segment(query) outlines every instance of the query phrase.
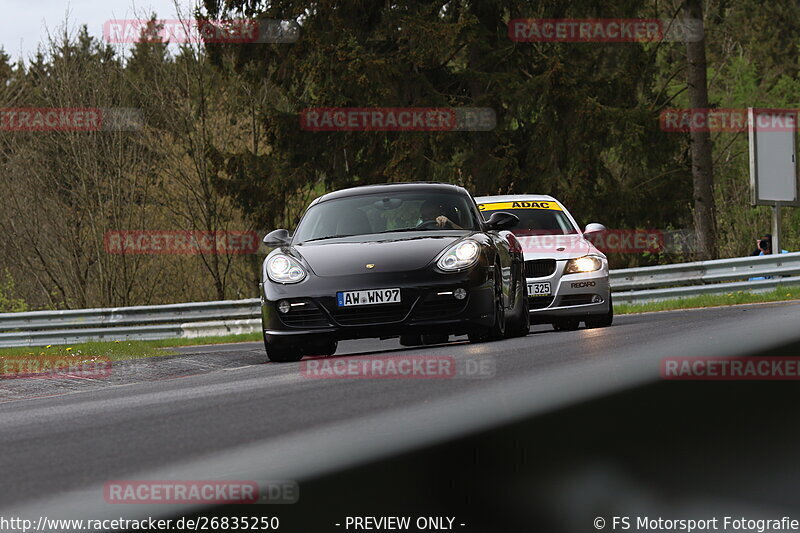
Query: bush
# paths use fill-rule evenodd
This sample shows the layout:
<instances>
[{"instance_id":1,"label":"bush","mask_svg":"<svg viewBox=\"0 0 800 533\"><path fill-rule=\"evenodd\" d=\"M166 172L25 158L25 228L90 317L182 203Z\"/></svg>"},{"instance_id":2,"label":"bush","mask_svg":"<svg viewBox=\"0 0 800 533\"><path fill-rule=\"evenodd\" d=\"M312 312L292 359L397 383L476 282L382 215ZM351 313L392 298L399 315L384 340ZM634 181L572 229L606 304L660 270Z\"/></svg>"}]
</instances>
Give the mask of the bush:
<instances>
[{"instance_id":1,"label":"bush","mask_svg":"<svg viewBox=\"0 0 800 533\"><path fill-rule=\"evenodd\" d=\"M22 312L27 310L27 303L22 299L12 297L15 291L15 284L13 278L6 270L4 278L0 283L0 312Z\"/></svg>"}]
</instances>

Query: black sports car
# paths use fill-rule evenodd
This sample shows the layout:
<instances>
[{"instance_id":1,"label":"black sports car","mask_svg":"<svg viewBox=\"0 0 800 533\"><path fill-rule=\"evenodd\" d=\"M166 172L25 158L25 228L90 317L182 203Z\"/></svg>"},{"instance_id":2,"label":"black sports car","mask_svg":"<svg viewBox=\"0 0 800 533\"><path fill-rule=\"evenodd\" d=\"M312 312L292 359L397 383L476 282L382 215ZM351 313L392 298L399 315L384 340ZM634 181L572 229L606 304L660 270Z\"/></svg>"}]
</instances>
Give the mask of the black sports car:
<instances>
[{"instance_id":1,"label":"black sports car","mask_svg":"<svg viewBox=\"0 0 800 533\"><path fill-rule=\"evenodd\" d=\"M266 352L271 361L297 361L305 355L330 355L335 352L338 340L369 337L386 338L399 336L404 346L446 342L449 335L467 334L472 343L528 333L529 325L522 248L507 230L519 221L513 214L497 212L484 222L470 193L461 187L436 183L405 183L356 187L327 194L311 202L293 235L281 228L265 236L264 243L275 248L265 259L262 270L262 320Z\"/></svg>"}]
</instances>

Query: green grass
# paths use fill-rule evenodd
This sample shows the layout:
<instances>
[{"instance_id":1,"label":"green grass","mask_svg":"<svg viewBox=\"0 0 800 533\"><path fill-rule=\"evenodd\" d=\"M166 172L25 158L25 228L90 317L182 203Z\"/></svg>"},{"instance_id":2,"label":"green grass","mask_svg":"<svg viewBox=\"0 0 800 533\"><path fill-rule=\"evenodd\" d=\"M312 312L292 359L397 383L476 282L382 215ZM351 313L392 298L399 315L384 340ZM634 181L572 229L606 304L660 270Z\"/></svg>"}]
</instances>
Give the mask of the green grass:
<instances>
[{"instance_id":1,"label":"green grass","mask_svg":"<svg viewBox=\"0 0 800 533\"><path fill-rule=\"evenodd\" d=\"M172 347L255 341L261 340L263 335L259 332L249 334L197 338L189 339L183 338L146 341L120 341L77 343L70 345L52 345L44 347L24 347L0 348L0 366L4 359L49 360L55 358L64 359L72 363L90 362L99 356L114 361L169 355L173 355L179 352L168 349Z\"/></svg>"},{"instance_id":2,"label":"green grass","mask_svg":"<svg viewBox=\"0 0 800 533\"><path fill-rule=\"evenodd\" d=\"M709 307L741 304L786 301L800 299L800 287L786 287L763 293L753 293L745 291L740 291L723 294L698 296L638 304L614 304L614 314L625 314L671 310Z\"/></svg>"}]
</instances>

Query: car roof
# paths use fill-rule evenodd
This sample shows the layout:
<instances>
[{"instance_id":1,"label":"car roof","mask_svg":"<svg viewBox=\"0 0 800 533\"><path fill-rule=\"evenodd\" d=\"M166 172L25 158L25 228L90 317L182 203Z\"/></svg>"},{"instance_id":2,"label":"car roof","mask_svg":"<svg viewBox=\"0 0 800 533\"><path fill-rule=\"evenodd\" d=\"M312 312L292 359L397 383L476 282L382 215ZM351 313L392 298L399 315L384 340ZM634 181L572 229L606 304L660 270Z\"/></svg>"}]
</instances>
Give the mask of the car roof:
<instances>
[{"instance_id":1,"label":"car roof","mask_svg":"<svg viewBox=\"0 0 800 533\"><path fill-rule=\"evenodd\" d=\"M459 186L451 184L436 182L401 182L399 183L390 183L360 186L343 189L328 193L314 200L310 205L335 199L368 194L380 194L384 193L388 194L400 191L408 191L421 190L445 192L455 192L470 195L465 189Z\"/></svg>"},{"instance_id":2,"label":"car roof","mask_svg":"<svg viewBox=\"0 0 800 533\"><path fill-rule=\"evenodd\" d=\"M479 204L493 202L526 201L558 201L550 195L542 195L524 194L522 195L507 195L485 196L475 197L476 204Z\"/></svg>"}]
</instances>

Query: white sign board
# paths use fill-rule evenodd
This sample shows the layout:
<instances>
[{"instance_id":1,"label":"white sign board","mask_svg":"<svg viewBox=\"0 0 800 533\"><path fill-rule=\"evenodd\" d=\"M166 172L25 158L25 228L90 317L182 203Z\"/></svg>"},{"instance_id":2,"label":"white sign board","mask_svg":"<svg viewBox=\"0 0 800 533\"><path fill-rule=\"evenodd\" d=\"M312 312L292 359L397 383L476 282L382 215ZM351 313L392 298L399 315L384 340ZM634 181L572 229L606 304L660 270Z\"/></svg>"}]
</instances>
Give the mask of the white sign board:
<instances>
[{"instance_id":1,"label":"white sign board","mask_svg":"<svg viewBox=\"0 0 800 533\"><path fill-rule=\"evenodd\" d=\"M750 169L751 201L752 205L800 205L798 194L798 179L796 167L795 134L797 127L798 114L796 110L764 109L748 108L748 121L750 148Z\"/></svg>"}]
</instances>

